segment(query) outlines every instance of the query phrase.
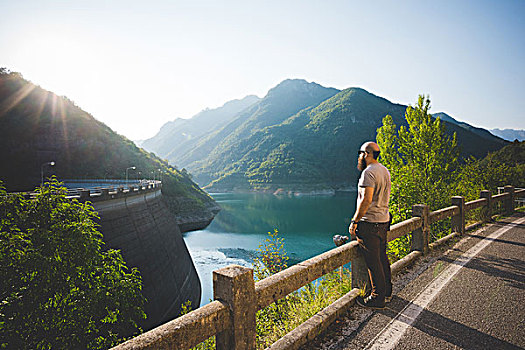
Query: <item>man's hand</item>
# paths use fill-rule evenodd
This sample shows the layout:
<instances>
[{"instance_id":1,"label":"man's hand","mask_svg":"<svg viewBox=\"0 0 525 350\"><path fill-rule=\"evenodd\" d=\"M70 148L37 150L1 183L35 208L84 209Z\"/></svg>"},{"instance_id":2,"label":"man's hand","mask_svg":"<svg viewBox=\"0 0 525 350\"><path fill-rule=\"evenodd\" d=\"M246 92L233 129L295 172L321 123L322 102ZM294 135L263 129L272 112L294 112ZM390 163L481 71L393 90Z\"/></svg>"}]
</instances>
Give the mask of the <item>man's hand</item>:
<instances>
[{"instance_id":1,"label":"man's hand","mask_svg":"<svg viewBox=\"0 0 525 350\"><path fill-rule=\"evenodd\" d=\"M349 227L349 234L351 235L352 239L356 236L357 223L353 221L352 221Z\"/></svg>"}]
</instances>

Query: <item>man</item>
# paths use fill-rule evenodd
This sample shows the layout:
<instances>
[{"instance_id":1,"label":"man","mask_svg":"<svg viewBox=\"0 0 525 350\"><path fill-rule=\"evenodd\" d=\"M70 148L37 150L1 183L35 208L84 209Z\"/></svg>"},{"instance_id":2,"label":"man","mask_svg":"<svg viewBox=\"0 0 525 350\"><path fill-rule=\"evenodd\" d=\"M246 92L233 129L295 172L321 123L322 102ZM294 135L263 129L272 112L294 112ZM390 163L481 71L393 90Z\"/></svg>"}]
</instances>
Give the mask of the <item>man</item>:
<instances>
[{"instance_id":1,"label":"man","mask_svg":"<svg viewBox=\"0 0 525 350\"><path fill-rule=\"evenodd\" d=\"M387 233L390 223L390 216L388 208L391 187L389 170L377 161L380 151L379 146L373 142L366 142L361 147L358 154L358 170L362 171L358 185L357 207L349 228L349 232L352 237L356 237L364 256L369 273L371 284L371 293L367 298L359 297L356 301L362 306L379 309L385 307L385 302L390 300L392 292L391 273L389 261L386 252L386 245Z\"/></svg>"}]
</instances>

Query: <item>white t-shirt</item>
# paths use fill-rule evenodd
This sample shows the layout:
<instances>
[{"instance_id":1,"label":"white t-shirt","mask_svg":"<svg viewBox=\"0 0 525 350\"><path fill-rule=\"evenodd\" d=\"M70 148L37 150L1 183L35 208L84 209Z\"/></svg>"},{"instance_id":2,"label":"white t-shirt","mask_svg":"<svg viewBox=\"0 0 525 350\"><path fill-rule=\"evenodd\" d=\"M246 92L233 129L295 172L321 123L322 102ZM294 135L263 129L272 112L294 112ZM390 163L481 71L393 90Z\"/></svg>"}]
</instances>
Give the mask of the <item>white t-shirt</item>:
<instances>
[{"instance_id":1,"label":"white t-shirt","mask_svg":"<svg viewBox=\"0 0 525 350\"><path fill-rule=\"evenodd\" d=\"M358 183L358 204L364 195L365 187L373 187L374 189L372 201L365 215L361 220L368 222L381 223L389 222L389 212L388 208L391 186L390 173L386 167L379 163L372 163L363 170Z\"/></svg>"}]
</instances>

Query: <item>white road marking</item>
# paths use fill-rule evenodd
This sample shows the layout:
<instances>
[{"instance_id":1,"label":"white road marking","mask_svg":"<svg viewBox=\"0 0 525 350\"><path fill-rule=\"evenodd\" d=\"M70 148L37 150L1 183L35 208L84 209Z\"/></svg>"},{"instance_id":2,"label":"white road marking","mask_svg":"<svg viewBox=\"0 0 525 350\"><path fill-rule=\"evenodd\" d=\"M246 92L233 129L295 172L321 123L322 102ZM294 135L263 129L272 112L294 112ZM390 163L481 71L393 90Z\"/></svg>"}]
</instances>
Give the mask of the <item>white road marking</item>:
<instances>
[{"instance_id":1,"label":"white road marking","mask_svg":"<svg viewBox=\"0 0 525 350\"><path fill-rule=\"evenodd\" d=\"M525 223L525 218L521 218L516 220L501 228L486 237L486 238L479 242L459 257L452 263L424 289L402 310L383 329L367 346L366 349L382 350L393 349L406 331L413 323L419 315L458 272L466 264L475 256L496 239L509 230L520 224Z\"/></svg>"}]
</instances>

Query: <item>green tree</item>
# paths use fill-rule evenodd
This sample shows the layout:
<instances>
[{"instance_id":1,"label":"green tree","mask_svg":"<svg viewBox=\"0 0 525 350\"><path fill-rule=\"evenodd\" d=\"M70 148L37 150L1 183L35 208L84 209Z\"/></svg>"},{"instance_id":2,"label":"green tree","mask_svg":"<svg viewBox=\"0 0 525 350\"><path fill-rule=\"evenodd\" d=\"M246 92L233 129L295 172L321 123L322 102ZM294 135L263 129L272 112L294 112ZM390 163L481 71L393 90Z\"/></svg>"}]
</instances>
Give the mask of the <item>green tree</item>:
<instances>
[{"instance_id":1,"label":"green tree","mask_svg":"<svg viewBox=\"0 0 525 350\"><path fill-rule=\"evenodd\" d=\"M525 187L525 142L516 141L496 151L488 154L485 158L479 159L470 156L462 166L457 178L455 189L455 193L459 195L465 196L467 200L472 200L478 198L481 190L491 190L493 194L497 193L497 188L507 185L512 185L516 187Z\"/></svg>"},{"instance_id":2,"label":"green tree","mask_svg":"<svg viewBox=\"0 0 525 350\"><path fill-rule=\"evenodd\" d=\"M458 160L459 152L455 134L451 137L445 133L445 128L439 118L433 118L429 112L430 108L430 99L420 94L416 107L408 106L405 113L407 126L396 127L391 116L387 115L383 120L383 124L377 131L377 141L381 151L380 161L391 171L392 185L390 205L392 214L395 222L401 221L411 217L411 209L414 204L426 204L433 210L441 208L450 204L451 189L452 189L458 167ZM402 255L408 247L408 237L394 244Z\"/></svg>"},{"instance_id":3,"label":"green tree","mask_svg":"<svg viewBox=\"0 0 525 350\"><path fill-rule=\"evenodd\" d=\"M429 112L430 106L430 99L420 95L416 107L407 107L405 116L408 126L401 126L398 131L391 116L387 115L383 120L383 124L377 131L377 140L381 150L381 162L390 169L392 177L392 189L391 202L396 219L401 220L409 218L412 205L420 203L429 205L431 209L437 209L449 203L450 197L450 187L454 181L457 168L459 152L455 134L450 138L445 132L445 128L439 118L434 119Z\"/></svg>"},{"instance_id":4,"label":"green tree","mask_svg":"<svg viewBox=\"0 0 525 350\"><path fill-rule=\"evenodd\" d=\"M66 198L66 190L54 179L44 187L39 188L35 199L26 199L21 195L7 194L4 188L0 186L0 272L0 348L27 349L55 349L106 348L117 343L124 336L129 336L140 330L136 322L146 317L142 308L145 300L141 293L141 279L137 269L129 271L118 250L102 250L104 242L95 222L97 215L90 203L80 203Z\"/></svg>"}]
</instances>

